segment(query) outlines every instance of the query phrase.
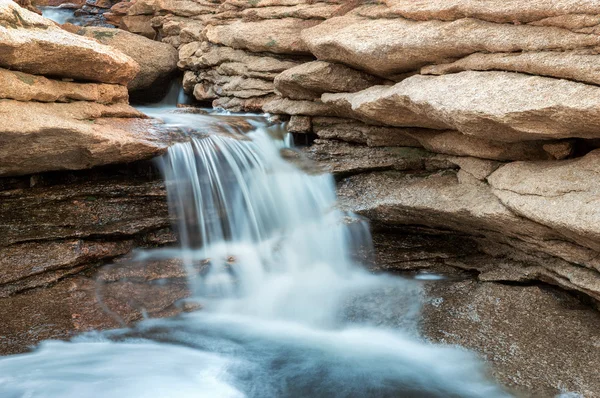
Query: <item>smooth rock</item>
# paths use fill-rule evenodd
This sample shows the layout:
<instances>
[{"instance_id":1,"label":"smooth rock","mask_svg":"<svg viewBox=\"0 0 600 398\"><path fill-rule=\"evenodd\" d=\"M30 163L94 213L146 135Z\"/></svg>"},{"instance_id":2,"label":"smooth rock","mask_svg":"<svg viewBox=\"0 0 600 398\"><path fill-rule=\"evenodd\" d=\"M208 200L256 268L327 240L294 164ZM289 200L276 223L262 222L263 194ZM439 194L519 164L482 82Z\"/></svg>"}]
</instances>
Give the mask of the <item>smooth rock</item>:
<instances>
[{"instance_id":1,"label":"smooth rock","mask_svg":"<svg viewBox=\"0 0 600 398\"><path fill-rule=\"evenodd\" d=\"M99 165L126 162L153 157L165 150L165 144L153 139L154 121L135 118L144 117L139 112L125 104L105 105L91 102L55 103L22 102L11 100L0 100L0 118L4 121L0 127L0 175L20 175L52 170L69 170L84 169Z\"/></svg>"},{"instance_id":2,"label":"smooth rock","mask_svg":"<svg viewBox=\"0 0 600 398\"><path fill-rule=\"evenodd\" d=\"M515 162L502 167L487 179L494 190L494 194L509 208L517 214L552 228L568 238L597 251L600 250L600 186L597 182L597 177L600 172L600 151L596 150L581 158L557 162Z\"/></svg>"},{"instance_id":3,"label":"smooth rock","mask_svg":"<svg viewBox=\"0 0 600 398\"><path fill-rule=\"evenodd\" d=\"M139 72L139 67L134 60L117 50L99 43L93 40L70 33L60 28L53 22L36 14L19 7L13 2L8 0L0 0L0 67L18 70L32 74L64 77L87 81L93 81L107 83L127 84Z\"/></svg>"},{"instance_id":4,"label":"smooth rock","mask_svg":"<svg viewBox=\"0 0 600 398\"><path fill-rule=\"evenodd\" d=\"M322 101L345 111L351 110L358 118L396 126L415 126L439 129L452 129L468 135L494 141L515 142L531 140L571 138L598 138L600 134L600 88L580 83L543 77L503 72L476 72L471 71L441 76L428 76L418 75L408 78L392 87L378 86L353 94L323 94Z\"/></svg>"},{"instance_id":5,"label":"smooth rock","mask_svg":"<svg viewBox=\"0 0 600 398\"><path fill-rule=\"evenodd\" d=\"M303 31L302 36L309 49L319 60L342 63L375 75L391 78L400 74L416 70L429 64L447 63L448 59L455 59L479 52L495 53L528 52L581 49L600 45L600 38L596 35L580 34L553 27L547 27L523 25L498 24L472 19L461 19L451 22L446 22L438 20L414 21L401 18L391 19L369 19L350 15L330 19L317 26Z\"/></svg>"},{"instance_id":6,"label":"smooth rock","mask_svg":"<svg viewBox=\"0 0 600 398\"><path fill-rule=\"evenodd\" d=\"M373 76L350 68L340 64L335 64L319 61L315 61L302 64L287 70L277 76L274 81L277 92L284 97L299 100L310 100L319 99L322 93L356 92L383 83L382 79Z\"/></svg>"},{"instance_id":7,"label":"smooth rock","mask_svg":"<svg viewBox=\"0 0 600 398\"><path fill-rule=\"evenodd\" d=\"M296 18L285 18L283 19L266 20L253 22L248 22L236 21L226 25L218 25L208 26L206 30L206 36L210 42L223 45L237 49L245 49L254 52L266 52L284 54L309 54L310 52L308 48L300 36L300 33L305 29L317 25L321 21L294 19Z\"/></svg>"},{"instance_id":8,"label":"smooth rock","mask_svg":"<svg viewBox=\"0 0 600 398\"><path fill-rule=\"evenodd\" d=\"M127 103L128 99L128 92L125 86L113 84L79 83L54 80L48 79L42 76L38 76L16 71L11 71L0 68L0 99L11 99L21 101L58 102L85 101L92 101L103 104L120 103Z\"/></svg>"},{"instance_id":9,"label":"smooth rock","mask_svg":"<svg viewBox=\"0 0 600 398\"><path fill-rule=\"evenodd\" d=\"M88 27L80 30L78 33L84 36L93 38L99 41L103 44L116 48L136 61L140 66L140 70L133 80L128 85L129 92L134 92L143 90L164 92L164 86L170 81L172 76L177 69L178 53L176 49L167 44L151 40L145 37L116 29L96 27Z\"/></svg>"}]
</instances>

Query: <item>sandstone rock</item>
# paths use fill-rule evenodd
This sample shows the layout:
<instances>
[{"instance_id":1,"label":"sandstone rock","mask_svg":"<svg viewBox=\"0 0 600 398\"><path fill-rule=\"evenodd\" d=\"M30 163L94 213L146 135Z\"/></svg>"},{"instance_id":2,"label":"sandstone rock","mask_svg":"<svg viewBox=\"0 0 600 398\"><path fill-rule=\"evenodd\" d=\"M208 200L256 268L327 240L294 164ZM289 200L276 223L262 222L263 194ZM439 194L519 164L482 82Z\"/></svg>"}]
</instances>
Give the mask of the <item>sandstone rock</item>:
<instances>
[{"instance_id":1,"label":"sandstone rock","mask_svg":"<svg viewBox=\"0 0 600 398\"><path fill-rule=\"evenodd\" d=\"M448 128L457 130L464 134L490 140L510 142L545 139L556 139L573 137L597 138L600 131L600 88L579 83L542 77L502 72L462 72L462 73L440 76L413 76L391 87L377 86L355 94L324 94L321 99L326 103L344 110L351 110L358 118L396 126L417 126L438 129Z\"/></svg>"},{"instance_id":2,"label":"sandstone rock","mask_svg":"<svg viewBox=\"0 0 600 398\"><path fill-rule=\"evenodd\" d=\"M51 21L29 11L19 8L13 1L1 0L0 5L0 19L3 23L0 27L0 66L34 74L55 76L109 83L127 84L136 74L139 70L138 65L130 58L118 51L92 40L75 35L61 29Z\"/></svg>"},{"instance_id":3,"label":"sandstone rock","mask_svg":"<svg viewBox=\"0 0 600 398\"><path fill-rule=\"evenodd\" d=\"M453 130L443 131L427 129L406 128L405 134L415 139L425 148L433 152L452 155L465 156L504 161L519 160L546 160L570 156L573 150L573 143L568 141L548 143L544 141L505 142L485 139L466 135ZM560 154L548 145L558 145L563 150Z\"/></svg>"},{"instance_id":4,"label":"sandstone rock","mask_svg":"<svg viewBox=\"0 0 600 398\"><path fill-rule=\"evenodd\" d=\"M150 39L154 39L156 36L156 32L153 28L151 22L152 16L148 15L129 15L129 14L122 17L121 24L119 28L129 32L144 36Z\"/></svg>"},{"instance_id":5,"label":"sandstone rock","mask_svg":"<svg viewBox=\"0 0 600 398\"><path fill-rule=\"evenodd\" d=\"M440 3L434 0L413 1L409 0L385 0L384 3L396 14L409 19L420 20L439 20L450 21L463 18L475 18L498 23L527 23L567 14L589 14L593 15L600 14L600 5L593 1L574 2L569 0L556 0L549 2L542 0L535 0L524 2L517 0L510 0L499 2L492 0L448 0Z\"/></svg>"},{"instance_id":6,"label":"sandstone rock","mask_svg":"<svg viewBox=\"0 0 600 398\"><path fill-rule=\"evenodd\" d=\"M419 141L411 137L408 133L414 130L423 130L421 129L408 129L369 125L358 121L347 119L324 117L315 117L313 120L315 134L324 139L334 139L354 143L365 144L371 147L391 146L408 147L421 147Z\"/></svg>"},{"instance_id":7,"label":"sandstone rock","mask_svg":"<svg viewBox=\"0 0 600 398\"><path fill-rule=\"evenodd\" d=\"M22 102L11 100L0 100L0 116L3 122L0 128L0 175L19 175L51 170L64 170L83 169L104 164L128 162L152 157L164 151L165 145L153 139L154 121L133 118L144 116L126 104L104 105L91 102L55 103Z\"/></svg>"},{"instance_id":8,"label":"sandstone rock","mask_svg":"<svg viewBox=\"0 0 600 398\"><path fill-rule=\"evenodd\" d=\"M104 44L110 46L119 50L133 59L140 65L140 71L128 85L128 89L132 92L141 91L145 91L148 96L153 92L164 93L166 84L168 84L177 68L178 54L177 50L170 45L154 41L141 36L115 29L94 27L82 28L78 33L81 35L94 38Z\"/></svg>"},{"instance_id":9,"label":"sandstone rock","mask_svg":"<svg viewBox=\"0 0 600 398\"><path fill-rule=\"evenodd\" d=\"M558 162L516 162L502 167L488 178L494 192L506 206L517 214L547 226L557 231L567 238L597 251L600 250L600 204L599 187L595 180L600 168L600 151L594 151L581 158Z\"/></svg>"},{"instance_id":10,"label":"sandstone rock","mask_svg":"<svg viewBox=\"0 0 600 398\"><path fill-rule=\"evenodd\" d=\"M287 126L287 131L291 133L300 133L304 134L312 132L312 125L311 118L306 116L292 116Z\"/></svg>"},{"instance_id":11,"label":"sandstone rock","mask_svg":"<svg viewBox=\"0 0 600 398\"><path fill-rule=\"evenodd\" d=\"M40 76L32 75L21 72L7 70L0 68L0 98L22 101L57 102L86 101L94 101L102 104L121 103L127 103L128 95L126 87L119 85L84 83L86 84L53 80Z\"/></svg>"},{"instance_id":12,"label":"sandstone rock","mask_svg":"<svg viewBox=\"0 0 600 398\"><path fill-rule=\"evenodd\" d=\"M278 98L272 100L264 105L263 109L265 113L311 116L340 116L340 112L337 108L319 101L298 101L287 99Z\"/></svg>"},{"instance_id":13,"label":"sandstone rock","mask_svg":"<svg viewBox=\"0 0 600 398\"><path fill-rule=\"evenodd\" d=\"M438 170L456 167L443 156L432 153L419 148L401 147L381 147L373 148L351 145L347 143L332 141L317 140L314 144L304 151L310 159L317 162L324 170L337 176L346 176L377 171L392 171Z\"/></svg>"},{"instance_id":14,"label":"sandstone rock","mask_svg":"<svg viewBox=\"0 0 600 398\"><path fill-rule=\"evenodd\" d=\"M308 100L319 99L322 93L327 93L354 92L363 90L372 86L383 83L382 79L377 78L366 73L357 71L340 64L334 64L320 61L316 61L302 64L286 70L275 78L275 86L279 94L290 99L303 100Z\"/></svg>"},{"instance_id":15,"label":"sandstone rock","mask_svg":"<svg viewBox=\"0 0 600 398\"><path fill-rule=\"evenodd\" d=\"M451 22L445 22L437 20L413 21L400 18L394 19L367 19L352 15L330 19L317 26L303 31L302 36L311 51L319 60L342 63L380 76L392 78L396 75L415 70L429 64L445 63L449 59L455 59L479 52L495 53L528 52L546 51L558 49L565 50L592 47L600 44L600 39L595 35L580 34L557 28L522 25L496 24L473 19L461 19Z\"/></svg>"},{"instance_id":16,"label":"sandstone rock","mask_svg":"<svg viewBox=\"0 0 600 398\"><path fill-rule=\"evenodd\" d=\"M576 52L556 51L521 53L511 54L507 53L496 53L490 54L476 53L449 64L434 65L423 67L420 73L438 75L469 70L485 71L496 70L510 71L566 79L598 85L600 84L598 60L600 59L597 54L580 54Z\"/></svg>"},{"instance_id":17,"label":"sandstone rock","mask_svg":"<svg viewBox=\"0 0 600 398\"><path fill-rule=\"evenodd\" d=\"M206 30L206 36L210 42L223 45L237 49L245 49L254 52L265 52L285 54L309 54L310 52L300 37L300 33L305 29L317 25L320 21L305 20L290 18L268 20L253 22L248 22L236 21L227 25L222 25L208 26Z\"/></svg>"}]
</instances>

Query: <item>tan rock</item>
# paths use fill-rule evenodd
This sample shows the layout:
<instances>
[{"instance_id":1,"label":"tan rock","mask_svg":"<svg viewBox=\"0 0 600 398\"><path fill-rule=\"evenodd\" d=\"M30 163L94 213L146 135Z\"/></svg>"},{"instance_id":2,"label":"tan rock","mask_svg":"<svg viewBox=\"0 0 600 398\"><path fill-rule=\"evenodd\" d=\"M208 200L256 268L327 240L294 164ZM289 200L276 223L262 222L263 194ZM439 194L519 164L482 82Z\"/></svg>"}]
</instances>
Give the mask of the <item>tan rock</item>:
<instances>
[{"instance_id":1,"label":"tan rock","mask_svg":"<svg viewBox=\"0 0 600 398\"><path fill-rule=\"evenodd\" d=\"M322 93L354 92L363 90L374 85L383 84L382 80L366 73L355 70L340 64L335 64L319 61L315 61L302 64L287 70L282 73L275 78L275 86L279 94L290 99L303 100L308 100L319 99Z\"/></svg>"},{"instance_id":2,"label":"tan rock","mask_svg":"<svg viewBox=\"0 0 600 398\"><path fill-rule=\"evenodd\" d=\"M144 116L126 104L104 105L91 102L55 103L22 102L11 100L0 100L0 119L4 120L0 128L0 175L20 175L52 170L73 170L90 168L98 165L127 162L152 157L160 153L165 149L163 144L152 140L153 121L134 118Z\"/></svg>"},{"instance_id":3,"label":"tan rock","mask_svg":"<svg viewBox=\"0 0 600 398\"><path fill-rule=\"evenodd\" d=\"M287 126L287 131L291 133L300 133L304 134L312 132L312 126L311 117L305 116L292 116Z\"/></svg>"},{"instance_id":4,"label":"tan rock","mask_svg":"<svg viewBox=\"0 0 600 398\"><path fill-rule=\"evenodd\" d=\"M365 144L371 147L421 147L420 142L412 137L406 132L410 130L421 130L368 125L359 121L348 119L325 117L313 117L314 132L321 138L326 139L332 139L361 144Z\"/></svg>"},{"instance_id":5,"label":"tan rock","mask_svg":"<svg viewBox=\"0 0 600 398\"><path fill-rule=\"evenodd\" d=\"M505 72L468 72L439 76L413 76L391 87L377 86L355 94L323 94L323 102L355 114L358 118L396 126L415 126L439 129L450 128L471 136L494 141L517 142L526 140L557 139L574 137L587 138L597 138L600 134L600 88L576 82Z\"/></svg>"},{"instance_id":6,"label":"tan rock","mask_svg":"<svg viewBox=\"0 0 600 398\"><path fill-rule=\"evenodd\" d=\"M59 102L84 101L92 101L105 104L118 103L127 103L128 97L127 87L119 85L69 82L48 79L44 77L28 74L22 72L12 71L0 68L0 99L11 99L22 101Z\"/></svg>"},{"instance_id":7,"label":"tan rock","mask_svg":"<svg viewBox=\"0 0 600 398\"><path fill-rule=\"evenodd\" d=\"M424 147L433 152L461 156L468 156L486 159L505 161L518 160L547 160L556 158L563 155L569 156L573 150L573 142L555 142L549 143L542 141L505 142L485 139L466 135L459 132L450 130L442 131L427 129L406 128L405 134L415 139ZM559 145L564 152L559 154L551 148Z\"/></svg>"},{"instance_id":8,"label":"tan rock","mask_svg":"<svg viewBox=\"0 0 600 398\"><path fill-rule=\"evenodd\" d=\"M84 36L93 38L99 41L103 44L110 46L119 50L133 59L140 65L140 70L133 80L127 85L130 91L146 90L159 87L159 91L170 78L177 69L178 53L176 49L169 45L148 39L142 36L116 29L96 27L87 27L80 30L78 33Z\"/></svg>"},{"instance_id":9,"label":"tan rock","mask_svg":"<svg viewBox=\"0 0 600 398\"><path fill-rule=\"evenodd\" d=\"M206 36L210 42L223 45L237 49L245 49L254 52L265 52L285 54L309 54L310 52L300 35L303 30L317 25L321 21L294 19L296 18L283 18L285 19L268 20L253 22L248 22L236 21L227 25L219 25L206 27Z\"/></svg>"},{"instance_id":10,"label":"tan rock","mask_svg":"<svg viewBox=\"0 0 600 398\"><path fill-rule=\"evenodd\" d=\"M412 1L408 0L385 0L384 3L395 13L409 19L422 20L439 20L450 21L463 18L475 18L498 23L524 23L533 22L551 17L562 16L566 14L600 14L600 4L594 1L554 0L550 2L542 0L533 0L525 2L517 0L506 0L499 2L495 0L446 0L442 2L431 0Z\"/></svg>"},{"instance_id":11,"label":"tan rock","mask_svg":"<svg viewBox=\"0 0 600 398\"><path fill-rule=\"evenodd\" d=\"M445 22L437 20L423 21L413 21L400 18L394 19L368 19L350 15L330 19L317 26L303 31L302 36L309 49L319 60L342 63L375 75L392 78L396 75L416 70L429 64L447 63L447 60L461 58L474 53L483 52L491 53L532 52L560 49L567 50L599 46L600 38L596 35L580 34L553 27L543 27L523 25L498 24L472 19L461 19L451 22Z\"/></svg>"},{"instance_id":12,"label":"tan rock","mask_svg":"<svg viewBox=\"0 0 600 398\"><path fill-rule=\"evenodd\" d=\"M129 15L129 14L122 17L121 24L119 28L129 32L144 36L150 39L154 39L156 36L156 32L152 26L151 19L152 21L152 15Z\"/></svg>"},{"instance_id":13,"label":"tan rock","mask_svg":"<svg viewBox=\"0 0 600 398\"><path fill-rule=\"evenodd\" d=\"M21 8L11 1L7 0L0 0L0 67L8 68L34 74L55 76L107 83L127 84L138 72L139 66L130 58L116 50L92 40L78 36L61 29L51 21L31 12Z\"/></svg>"},{"instance_id":14,"label":"tan rock","mask_svg":"<svg viewBox=\"0 0 600 398\"><path fill-rule=\"evenodd\" d=\"M557 162L517 162L501 167L487 179L494 190L494 194L509 208L517 214L547 226L559 232L567 239L596 250L600 250L600 186L597 182L597 176L600 171L600 151L596 150L581 158Z\"/></svg>"},{"instance_id":15,"label":"tan rock","mask_svg":"<svg viewBox=\"0 0 600 398\"><path fill-rule=\"evenodd\" d=\"M276 98L265 104L263 107L264 112L275 114L299 115L312 116L341 116L338 108L318 101L299 101L282 98Z\"/></svg>"},{"instance_id":16,"label":"tan rock","mask_svg":"<svg viewBox=\"0 0 600 398\"><path fill-rule=\"evenodd\" d=\"M580 54L575 52L561 51L547 51L549 52L517 53L512 54L506 53L475 53L452 63L446 64L426 66L421 69L421 74L429 74L438 75L450 73L455 73L468 70L485 71L493 71L500 70L527 73L528 74L553 77L600 85L600 68L599 64L600 56L596 54Z\"/></svg>"}]
</instances>

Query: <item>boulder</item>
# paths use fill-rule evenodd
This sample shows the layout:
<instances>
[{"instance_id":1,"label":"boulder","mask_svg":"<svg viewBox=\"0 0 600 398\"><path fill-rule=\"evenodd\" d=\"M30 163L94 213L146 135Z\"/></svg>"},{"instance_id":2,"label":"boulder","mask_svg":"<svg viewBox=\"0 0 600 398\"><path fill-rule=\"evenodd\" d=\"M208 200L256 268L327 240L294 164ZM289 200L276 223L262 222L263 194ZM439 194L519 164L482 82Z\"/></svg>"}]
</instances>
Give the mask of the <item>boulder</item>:
<instances>
[{"instance_id":1,"label":"boulder","mask_svg":"<svg viewBox=\"0 0 600 398\"><path fill-rule=\"evenodd\" d=\"M438 76L415 75L391 87L378 86L353 94L323 94L322 102L343 110L353 112L356 117L366 120L396 126L414 126L438 129L452 129L467 135L489 140L511 142L579 137L592 139L600 137L600 88L576 82L507 72L467 72Z\"/></svg>"},{"instance_id":2,"label":"boulder","mask_svg":"<svg viewBox=\"0 0 600 398\"><path fill-rule=\"evenodd\" d=\"M19 7L13 2L8 0L0 0L0 67L12 69L39 75L46 75L106 83L127 84L139 72L139 67L135 61L117 50L101 44L96 41L73 34L59 28L55 23L36 14Z\"/></svg>"},{"instance_id":3,"label":"boulder","mask_svg":"<svg viewBox=\"0 0 600 398\"><path fill-rule=\"evenodd\" d=\"M503 204L519 215L547 226L558 232L566 238L598 251L600 250L600 187L596 179L600 170L600 150L596 150L581 158L557 162L515 162L502 167L492 174L488 179L495 195L501 200Z\"/></svg>"},{"instance_id":4,"label":"boulder","mask_svg":"<svg viewBox=\"0 0 600 398\"><path fill-rule=\"evenodd\" d=\"M448 22L437 20L417 21L400 18L390 19L368 19L353 14L332 18L312 28L303 30L302 35L304 41L310 50L319 60L342 63L375 75L391 78L400 74L416 70L429 64L446 63L448 59L455 59L479 52L491 53L532 52L562 50L583 49L600 45L600 37L594 34L581 34L554 27L504 24L497 24L469 18Z\"/></svg>"},{"instance_id":5,"label":"boulder","mask_svg":"<svg viewBox=\"0 0 600 398\"><path fill-rule=\"evenodd\" d=\"M154 93L160 94L165 92L165 88L172 78L174 73L177 69L178 51L170 45L148 39L142 36L116 29L96 27L89 27L81 29L78 34L95 39L104 44L116 48L136 61L140 66L140 70L133 80L129 82L128 89L134 96L141 97L148 96L152 98Z\"/></svg>"},{"instance_id":6,"label":"boulder","mask_svg":"<svg viewBox=\"0 0 600 398\"><path fill-rule=\"evenodd\" d=\"M383 80L363 72L358 71L340 64L336 64L320 61L315 61L302 64L286 70L275 78L275 86L278 93L283 96L291 99L302 100L308 100L319 99L322 93L358 92L377 84L382 84Z\"/></svg>"},{"instance_id":7,"label":"boulder","mask_svg":"<svg viewBox=\"0 0 600 398\"><path fill-rule=\"evenodd\" d=\"M238 49L244 49L253 52L266 52L282 54L310 54L310 51L300 36L300 34L303 30L316 25L321 21L311 20L304 20L293 18L283 18L285 19L266 20L251 22L237 21L224 25L216 25L208 26L205 33L207 38L211 43L218 44Z\"/></svg>"},{"instance_id":8,"label":"boulder","mask_svg":"<svg viewBox=\"0 0 600 398\"><path fill-rule=\"evenodd\" d=\"M167 147L158 140L153 140L154 122L148 119L135 119L145 116L126 104L104 105L92 102L55 103L23 102L11 100L0 100L0 118L4 121L0 127L0 176L28 174L53 170L78 170L105 164L130 162L136 160L153 157L163 152Z\"/></svg>"},{"instance_id":9,"label":"boulder","mask_svg":"<svg viewBox=\"0 0 600 398\"><path fill-rule=\"evenodd\" d=\"M476 53L451 63L423 67L420 73L438 75L470 70L481 71L509 71L572 80L596 85L600 85L600 75L599 56L595 54L582 54L577 52L561 51L547 51L549 52L517 53Z\"/></svg>"}]
</instances>

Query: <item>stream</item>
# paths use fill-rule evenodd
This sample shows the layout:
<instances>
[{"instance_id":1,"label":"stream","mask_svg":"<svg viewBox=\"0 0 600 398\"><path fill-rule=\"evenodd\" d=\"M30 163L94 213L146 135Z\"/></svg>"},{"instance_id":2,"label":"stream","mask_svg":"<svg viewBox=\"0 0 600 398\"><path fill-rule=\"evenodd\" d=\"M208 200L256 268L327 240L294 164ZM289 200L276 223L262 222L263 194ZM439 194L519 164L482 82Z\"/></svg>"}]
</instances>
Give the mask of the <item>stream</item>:
<instances>
[{"instance_id":1,"label":"stream","mask_svg":"<svg viewBox=\"0 0 600 398\"><path fill-rule=\"evenodd\" d=\"M172 125L191 128L210 133L174 145L157 162L165 179L170 209L180 241L180 247L139 251L138 257L149 260L178 258L186 265L192 299L202 310L166 319L146 319L132 328L82 334L69 342L45 341L29 353L0 358L0 396L4 398L166 397L424 397L506 397L511 396L488 377L486 368L476 355L458 347L431 344L418 336L420 282L389 275L370 275L351 253L371 248L368 224L358 217L336 210L335 180L329 175L308 175L284 159L280 152L290 145L281 133L282 127L269 122L266 117L183 111L170 100L139 109ZM226 127L236 118L249 127L244 130Z\"/></svg>"}]
</instances>

